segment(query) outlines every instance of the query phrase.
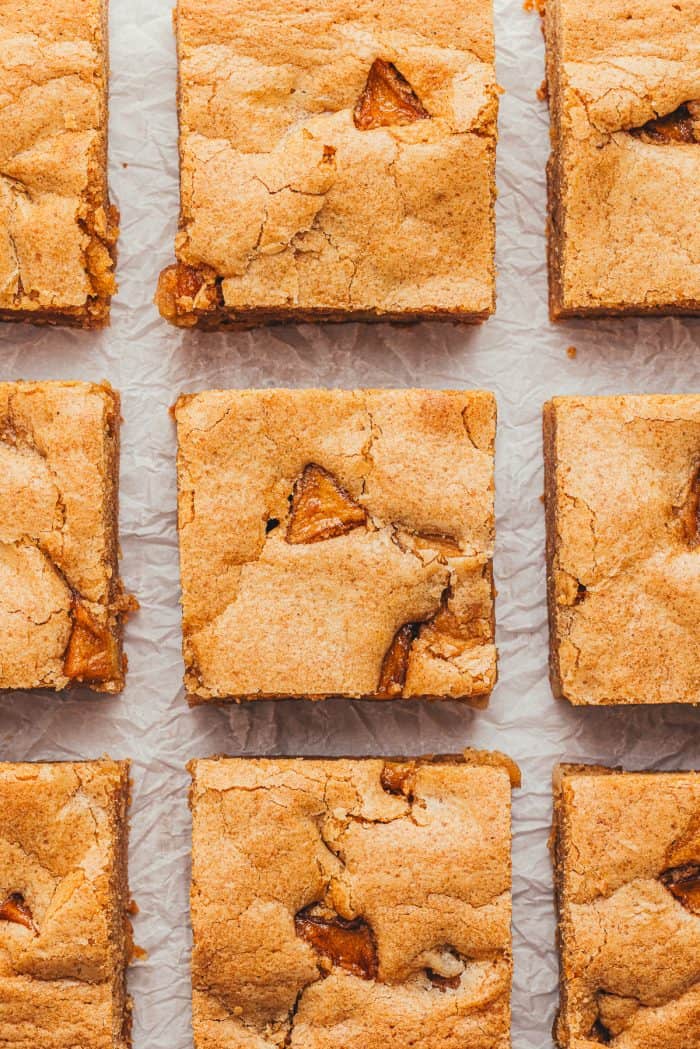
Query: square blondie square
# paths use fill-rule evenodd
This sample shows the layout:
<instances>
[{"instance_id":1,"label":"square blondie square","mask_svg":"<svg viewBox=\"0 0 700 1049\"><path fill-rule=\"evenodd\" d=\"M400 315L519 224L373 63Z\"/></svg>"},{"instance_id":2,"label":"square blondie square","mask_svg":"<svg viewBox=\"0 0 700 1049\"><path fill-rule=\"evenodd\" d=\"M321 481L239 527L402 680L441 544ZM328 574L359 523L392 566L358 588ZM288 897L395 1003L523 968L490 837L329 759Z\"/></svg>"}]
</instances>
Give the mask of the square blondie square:
<instances>
[{"instance_id":1,"label":"square blondie square","mask_svg":"<svg viewBox=\"0 0 700 1049\"><path fill-rule=\"evenodd\" d=\"M555 773L553 856L558 899L561 979L561 1006L554 1034L561 1049L593 1049L604 1043L623 1049L695 1049L700 1043L700 775L696 772L660 773L623 773L612 769L563 765Z\"/></svg>"},{"instance_id":2,"label":"square blondie square","mask_svg":"<svg viewBox=\"0 0 700 1049\"><path fill-rule=\"evenodd\" d=\"M679 3L664 0L547 0L545 11L548 92L550 101L552 152L548 168L550 311L553 319L587 315L700 313L700 3L696 0Z\"/></svg>"},{"instance_id":3,"label":"square blondie square","mask_svg":"<svg viewBox=\"0 0 700 1049\"><path fill-rule=\"evenodd\" d=\"M464 757L432 759L212 759L191 762L193 823L191 909L194 940L192 962L194 1049L373 1049L414 1045L426 1049L507 1049L510 1045L511 921L510 788L520 782L517 767L501 755L467 752Z\"/></svg>"},{"instance_id":4,"label":"square blondie square","mask_svg":"<svg viewBox=\"0 0 700 1049\"><path fill-rule=\"evenodd\" d=\"M130 1002L126 994L125 971L132 952L127 871L127 813L129 798L129 762L105 760L82 762L0 764L0 1045L9 1049L125 1049L130 1045Z\"/></svg>"},{"instance_id":5,"label":"square blondie square","mask_svg":"<svg viewBox=\"0 0 700 1049\"><path fill-rule=\"evenodd\" d=\"M109 201L107 175L108 38L107 33L107 0L4 0L0 5L0 319L62 324L87 328L103 327L109 320L110 297L115 290L114 267L119 214Z\"/></svg>"},{"instance_id":6,"label":"square blondie square","mask_svg":"<svg viewBox=\"0 0 700 1049\"><path fill-rule=\"evenodd\" d=\"M117 534L120 402L118 394L109 386L72 382L18 382L0 384L0 689L63 689L81 683L98 692L120 692L124 683L125 658L122 654L122 621L135 602L124 594L118 571L118 545Z\"/></svg>"},{"instance_id":7,"label":"square blondie square","mask_svg":"<svg viewBox=\"0 0 700 1049\"><path fill-rule=\"evenodd\" d=\"M162 272L156 301L164 317L179 326L215 328L287 321L445 318L475 323L493 312L495 300L494 251L495 156L499 88L495 82L492 4L486 0L441 0L429 9L413 0L287 0L262 7L247 0L177 0L176 22L179 68L180 176L180 226L176 241L176 264Z\"/></svg>"},{"instance_id":8,"label":"square blondie square","mask_svg":"<svg viewBox=\"0 0 700 1049\"><path fill-rule=\"evenodd\" d=\"M545 486L551 681L554 692L575 704L700 703L700 395L659 396L563 397L552 399L544 409Z\"/></svg>"},{"instance_id":9,"label":"square blondie square","mask_svg":"<svg viewBox=\"0 0 700 1049\"><path fill-rule=\"evenodd\" d=\"M495 400L490 393L416 390L310 390L211 391L181 397L174 409L178 433L178 498L186 687L192 703L220 699L362 697L382 699L422 697L462 699L483 706L496 678L493 607L494 481Z\"/></svg>"}]
</instances>

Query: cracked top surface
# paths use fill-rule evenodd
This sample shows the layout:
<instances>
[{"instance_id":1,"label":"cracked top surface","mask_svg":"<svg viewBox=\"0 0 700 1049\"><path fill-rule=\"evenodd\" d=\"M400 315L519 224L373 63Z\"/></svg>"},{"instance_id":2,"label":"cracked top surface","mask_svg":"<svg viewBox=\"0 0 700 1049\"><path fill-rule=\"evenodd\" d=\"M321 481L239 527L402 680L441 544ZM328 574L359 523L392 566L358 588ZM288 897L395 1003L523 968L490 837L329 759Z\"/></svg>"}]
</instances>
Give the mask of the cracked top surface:
<instances>
[{"instance_id":1,"label":"cracked top surface","mask_svg":"<svg viewBox=\"0 0 700 1049\"><path fill-rule=\"evenodd\" d=\"M0 688L65 688L74 676L66 664L78 604L97 630L116 635L121 592L118 577L116 540L117 458L120 397L109 387L82 383L0 383ZM122 685L121 661L115 649L111 663L94 687L114 691Z\"/></svg>"},{"instance_id":2,"label":"cracked top surface","mask_svg":"<svg viewBox=\"0 0 700 1049\"><path fill-rule=\"evenodd\" d=\"M320 698L328 695L451 696L482 702L494 683L496 669L491 572L494 536L493 475L495 400L486 392L270 390L266 391L213 391L181 398L174 409L178 429L179 524L187 692L199 699L293 695ZM319 531L318 501L328 509Z\"/></svg>"},{"instance_id":3,"label":"cracked top surface","mask_svg":"<svg viewBox=\"0 0 700 1049\"><path fill-rule=\"evenodd\" d=\"M125 928L126 886L125 857L122 853L128 790L128 762L101 761L90 762L0 764L0 1044L17 1049L71 1049L122 1049L127 1045L123 1033L123 973L129 948Z\"/></svg>"},{"instance_id":4,"label":"cracked top surface","mask_svg":"<svg viewBox=\"0 0 700 1049\"><path fill-rule=\"evenodd\" d=\"M117 214L109 205L106 182L106 116L107 68L104 0L5 0L0 6L0 316L26 315L31 319L47 315L87 326L99 325L107 320L109 297L114 289L111 252L116 235Z\"/></svg>"},{"instance_id":5,"label":"cracked top surface","mask_svg":"<svg viewBox=\"0 0 700 1049\"><path fill-rule=\"evenodd\" d=\"M510 1044L511 917L510 876L510 778L518 771L499 755L470 754L465 758L392 764L382 760L218 759L192 762L193 858L192 896L194 1029L196 1049L270 1049L289 1045L298 1049L371 1049L419 1044L426 1049L506 1049ZM327 939L310 939L303 923L315 921ZM347 938L361 936L362 950L349 959Z\"/></svg>"},{"instance_id":6,"label":"cracked top surface","mask_svg":"<svg viewBox=\"0 0 700 1049\"><path fill-rule=\"evenodd\" d=\"M670 115L687 103L700 105L700 0L592 0L547 0L546 29L554 153L550 165L550 205L554 225L550 240L553 315L591 311L700 309L700 125L694 142L657 140L634 132L656 117Z\"/></svg>"},{"instance_id":7,"label":"cracked top surface","mask_svg":"<svg viewBox=\"0 0 700 1049\"><path fill-rule=\"evenodd\" d=\"M549 597L553 688L574 703L617 703L700 702L700 639L696 628L700 614L700 396L664 396L576 397L556 398L545 406L545 443Z\"/></svg>"},{"instance_id":8,"label":"cracked top surface","mask_svg":"<svg viewBox=\"0 0 700 1049\"><path fill-rule=\"evenodd\" d=\"M563 766L556 777L555 852L560 911L562 1003L557 1032L562 1049L591 1049L607 1043L618 1049L694 1049L700 1042L700 776L696 773L611 773L606 769Z\"/></svg>"},{"instance_id":9,"label":"cracked top surface","mask_svg":"<svg viewBox=\"0 0 700 1049\"><path fill-rule=\"evenodd\" d=\"M443 311L485 316L494 306L493 226L494 170L497 105L491 4L443 0L431 15L414 0L379 4L365 0L328 0L324 3L178 0L177 23L180 78L181 228L176 245L179 261L207 273L207 285L220 277L219 305L232 312L266 311L269 316L287 311L355 312L403 314ZM411 120L402 109L393 120L384 113L380 124L363 122L355 111L376 60L391 63L408 84L418 107ZM198 295L181 298L179 311L214 308L206 286Z\"/></svg>"}]
</instances>

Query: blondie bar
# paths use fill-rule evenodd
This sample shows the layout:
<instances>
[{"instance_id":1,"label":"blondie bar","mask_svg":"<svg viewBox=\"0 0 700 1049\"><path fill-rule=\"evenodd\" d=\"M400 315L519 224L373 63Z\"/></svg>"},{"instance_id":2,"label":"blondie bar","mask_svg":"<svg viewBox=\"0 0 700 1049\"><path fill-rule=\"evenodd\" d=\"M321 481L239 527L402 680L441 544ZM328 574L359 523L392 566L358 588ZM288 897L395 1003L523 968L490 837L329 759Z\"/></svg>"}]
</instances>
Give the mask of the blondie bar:
<instances>
[{"instance_id":1,"label":"blondie bar","mask_svg":"<svg viewBox=\"0 0 700 1049\"><path fill-rule=\"evenodd\" d=\"M122 619L135 602L124 595L118 573L117 532L119 395L107 385L63 382L19 382L0 384L0 689L64 688L81 682L95 691L116 692L123 687L125 659L122 654Z\"/></svg>"},{"instance_id":2,"label":"blondie bar","mask_svg":"<svg viewBox=\"0 0 700 1049\"><path fill-rule=\"evenodd\" d=\"M127 876L127 812L129 797L129 762L104 760L87 762L0 764L0 1046L12 1049L125 1049L130 1045L130 1002L126 994L125 973L132 951Z\"/></svg>"},{"instance_id":3,"label":"blondie bar","mask_svg":"<svg viewBox=\"0 0 700 1049\"><path fill-rule=\"evenodd\" d=\"M162 272L156 300L163 316L179 326L213 328L285 321L447 318L466 321L481 321L494 310L494 179L498 89L495 79L492 5L488 0L441 1L429 9L414 2L350 3L346 0L287 0L260 8L243 0L178 0L176 18L179 65L180 166L180 228L176 241L176 264Z\"/></svg>"},{"instance_id":4,"label":"blondie bar","mask_svg":"<svg viewBox=\"0 0 700 1049\"><path fill-rule=\"evenodd\" d=\"M555 773L553 856L558 897L561 974L561 1008L554 1034L561 1049L593 1049L603 1043L626 1049L693 1049L700 1044L700 775L696 773L620 773L606 768L564 766Z\"/></svg>"},{"instance_id":5,"label":"blondie bar","mask_svg":"<svg viewBox=\"0 0 700 1049\"><path fill-rule=\"evenodd\" d=\"M490 393L410 390L250 390L214 391L181 397L174 409L178 432L179 520L186 686L192 701L294 697L318 699L332 695L388 699L404 697L459 698L484 706L496 676L493 612L492 561L494 537L493 468L496 402Z\"/></svg>"},{"instance_id":6,"label":"blondie bar","mask_svg":"<svg viewBox=\"0 0 700 1049\"><path fill-rule=\"evenodd\" d=\"M547 0L545 18L548 90L551 112L552 153L548 167L550 304L552 319L572 316L635 313L700 313L700 6L696 0L678 4L668 0Z\"/></svg>"},{"instance_id":7,"label":"blondie bar","mask_svg":"<svg viewBox=\"0 0 700 1049\"><path fill-rule=\"evenodd\" d=\"M192 762L193 858L191 904L194 941L192 960L194 1049L254 1046L258 1049L373 1049L419 1045L424 1049L506 1049L510 1046L511 918L510 812L511 782L518 783L517 768L500 754L467 753L463 758L371 760L329 759L213 759Z\"/></svg>"},{"instance_id":8,"label":"blondie bar","mask_svg":"<svg viewBox=\"0 0 700 1049\"><path fill-rule=\"evenodd\" d=\"M575 704L700 703L700 395L564 397L549 401L544 410L545 483L551 680L554 692Z\"/></svg>"},{"instance_id":9,"label":"blondie bar","mask_svg":"<svg viewBox=\"0 0 700 1049\"><path fill-rule=\"evenodd\" d=\"M107 182L107 105L108 85L107 0L6 0L0 4L0 319L56 323L95 329L108 323L110 298L115 290L114 261L119 215L109 201Z\"/></svg>"}]
</instances>

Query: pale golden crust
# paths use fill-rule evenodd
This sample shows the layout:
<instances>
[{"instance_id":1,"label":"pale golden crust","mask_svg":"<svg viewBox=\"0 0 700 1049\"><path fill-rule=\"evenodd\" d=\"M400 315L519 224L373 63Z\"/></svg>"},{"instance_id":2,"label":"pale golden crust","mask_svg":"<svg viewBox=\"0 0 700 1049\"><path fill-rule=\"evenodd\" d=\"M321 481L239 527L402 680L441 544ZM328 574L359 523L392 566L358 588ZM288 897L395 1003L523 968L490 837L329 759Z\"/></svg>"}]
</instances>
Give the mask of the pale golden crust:
<instances>
[{"instance_id":1,"label":"pale golden crust","mask_svg":"<svg viewBox=\"0 0 700 1049\"><path fill-rule=\"evenodd\" d=\"M7 900L20 900L28 925L0 917L0 1045L17 1049L93 1049L128 1049L131 1007L125 991L125 972L131 950L127 911L129 901L126 865L128 763L105 760L91 762L0 764L0 909Z\"/></svg>"},{"instance_id":2,"label":"pale golden crust","mask_svg":"<svg viewBox=\"0 0 700 1049\"><path fill-rule=\"evenodd\" d=\"M179 520L186 686L193 699L278 697L379 696L383 661L398 630L411 626L410 652L399 687L389 689L391 696L455 697L483 704L496 679L491 570L494 538L493 471L496 402L484 392L271 390L266 391L213 391L180 398L174 411L178 429ZM321 470L355 507L352 528L319 541L294 541L289 522L297 520L293 494L310 466Z\"/></svg>"},{"instance_id":3,"label":"pale golden crust","mask_svg":"<svg viewBox=\"0 0 700 1049\"><path fill-rule=\"evenodd\" d=\"M549 231L550 307L553 318L587 314L700 312L700 141L658 143L634 132L656 117L673 113L684 104L700 101L700 1L693 0L680 4L650 0L593 0L546 0L545 28L553 149L549 165Z\"/></svg>"},{"instance_id":4,"label":"pale golden crust","mask_svg":"<svg viewBox=\"0 0 700 1049\"><path fill-rule=\"evenodd\" d=\"M193 858L192 892L194 1033L196 1049L269 1049L290 1045L294 1049L399 1049L414 1041L425 1049L506 1049L510 1044L511 917L510 836L510 765L481 765L477 759L404 760L400 767L381 760L217 759L192 762ZM301 934L299 918L319 911L332 923L339 919L361 927L371 943L369 965L353 972L341 961L318 952Z\"/></svg>"},{"instance_id":5,"label":"pale golden crust","mask_svg":"<svg viewBox=\"0 0 700 1049\"><path fill-rule=\"evenodd\" d=\"M577 704L700 702L700 643L697 626L700 609L700 543L698 507L700 456L700 396L557 397L545 406L545 458L551 675L554 692Z\"/></svg>"},{"instance_id":6,"label":"pale golden crust","mask_svg":"<svg viewBox=\"0 0 700 1049\"><path fill-rule=\"evenodd\" d=\"M0 7L0 319L69 324L97 328L108 322L110 298L115 289L113 272L118 213L109 203L107 183L107 102L108 80L106 0L61 1L7 0Z\"/></svg>"},{"instance_id":7,"label":"pale golden crust","mask_svg":"<svg viewBox=\"0 0 700 1049\"><path fill-rule=\"evenodd\" d=\"M157 300L164 317L179 325L212 327L289 319L416 318L434 316L479 321L494 310L494 174L498 90L495 79L491 4L443 0L432 14L416 2L382 4L338 0L310 6L300 0L254 3L249 0L179 0L177 11L181 176L181 222L175 248L182 279L171 268L162 275ZM352 116L376 59L394 64L421 102L422 119L361 130Z\"/></svg>"},{"instance_id":8,"label":"pale golden crust","mask_svg":"<svg viewBox=\"0 0 700 1049\"><path fill-rule=\"evenodd\" d=\"M117 535L119 395L108 386L65 382L23 382L0 384L0 689L64 688L77 678L75 660L68 660L76 626L76 612L103 633L106 647L110 649L109 666L98 667L93 679L86 673L85 684L98 691L118 692L123 686L121 643L123 613L133 604L124 597L118 572Z\"/></svg>"},{"instance_id":9,"label":"pale golden crust","mask_svg":"<svg viewBox=\"0 0 700 1049\"><path fill-rule=\"evenodd\" d=\"M609 769L561 766L555 778L554 859L559 902L562 999L556 1034L561 1049L593 1049L603 1043L619 1049L694 1049L700 1042L700 908L681 888L700 876L700 776L696 773L619 773Z\"/></svg>"}]
</instances>

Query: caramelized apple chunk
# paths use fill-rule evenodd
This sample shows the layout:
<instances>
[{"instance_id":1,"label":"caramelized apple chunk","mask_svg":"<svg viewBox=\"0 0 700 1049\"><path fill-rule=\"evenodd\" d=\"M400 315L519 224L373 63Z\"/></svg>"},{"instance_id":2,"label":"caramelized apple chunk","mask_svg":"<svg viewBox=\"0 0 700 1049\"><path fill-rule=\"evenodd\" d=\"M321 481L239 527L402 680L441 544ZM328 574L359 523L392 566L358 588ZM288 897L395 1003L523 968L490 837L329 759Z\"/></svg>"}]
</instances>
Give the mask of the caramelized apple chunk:
<instances>
[{"instance_id":1,"label":"caramelized apple chunk","mask_svg":"<svg viewBox=\"0 0 700 1049\"><path fill-rule=\"evenodd\" d=\"M380 784L387 793L398 795L411 799L414 793L416 780L416 766L414 761L406 763L388 763L384 765L380 777Z\"/></svg>"},{"instance_id":2,"label":"caramelized apple chunk","mask_svg":"<svg viewBox=\"0 0 700 1049\"><path fill-rule=\"evenodd\" d=\"M295 916L295 930L298 936L306 941L330 964L343 969L363 979L372 980L378 976L378 960L372 932L367 922L360 918L348 921L337 916L327 917L316 915L307 909Z\"/></svg>"},{"instance_id":3,"label":"caramelized apple chunk","mask_svg":"<svg viewBox=\"0 0 700 1049\"><path fill-rule=\"evenodd\" d=\"M64 674L72 680L85 681L105 681L119 676L120 671L118 643L108 627L98 622L84 604L77 599L73 601L71 612L73 627L64 660Z\"/></svg>"},{"instance_id":4,"label":"caramelized apple chunk","mask_svg":"<svg viewBox=\"0 0 700 1049\"><path fill-rule=\"evenodd\" d=\"M331 474L316 464L309 464L294 486L290 516L287 528L286 538L289 543L295 544L316 542L340 536L366 524L367 512L342 488Z\"/></svg>"},{"instance_id":5,"label":"caramelized apple chunk","mask_svg":"<svg viewBox=\"0 0 700 1049\"><path fill-rule=\"evenodd\" d=\"M660 144L677 143L700 143L700 102L690 102L680 106L673 112L662 117L649 121L640 128L633 129L632 134L647 142Z\"/></svg>"},{"instance_id":6,"label":"caramelized apple chunk","mask_svg":"<svg viewBox=\"0 0 700 1049\"><path fill-rule=\"evenodd\" d=\"M359 130L365 131L387 126L404 125L430 116L413 89L393 63L378 58L372 63L365 86L355 107L353 116L355 125Z\"/></svg>"},{"instance_id":7,"label":"caramelized apple chunk","mask_svg":"<svg viewBox=\"0 0 700 1049\"><path fill-rule=\"evenodd\" d=\"M11 893L0 906L0 921L5 921L23 926L33 932L38 931L33 920L31 911L20 893Z\"/></svg>"},{"instance_id":8,"label":"caramelized apple chunk","mask_svg":"<svg viewBox=\"0 0 700 1049\"><path fill-rule=\"evenodd\" d=\"M411 646L418 633L419 625L414 623L408 623L401 627L395 635L390 647L384 656L376 695L381 698L390 698L400 694L406 681Z\"/></svg>"},{"instance_id":9,"label":"caramelized apple chunk","mask_svg":"<svg viewBox=\"0 0 700 1049\"><path fill-rule=\"evenodd\" d=\"M681 902L684 907L696 914L700 914L700 864L689 863L679 867L669 869L661 875L660 880L673 896Z\"/></svg>"}]
</instances>

